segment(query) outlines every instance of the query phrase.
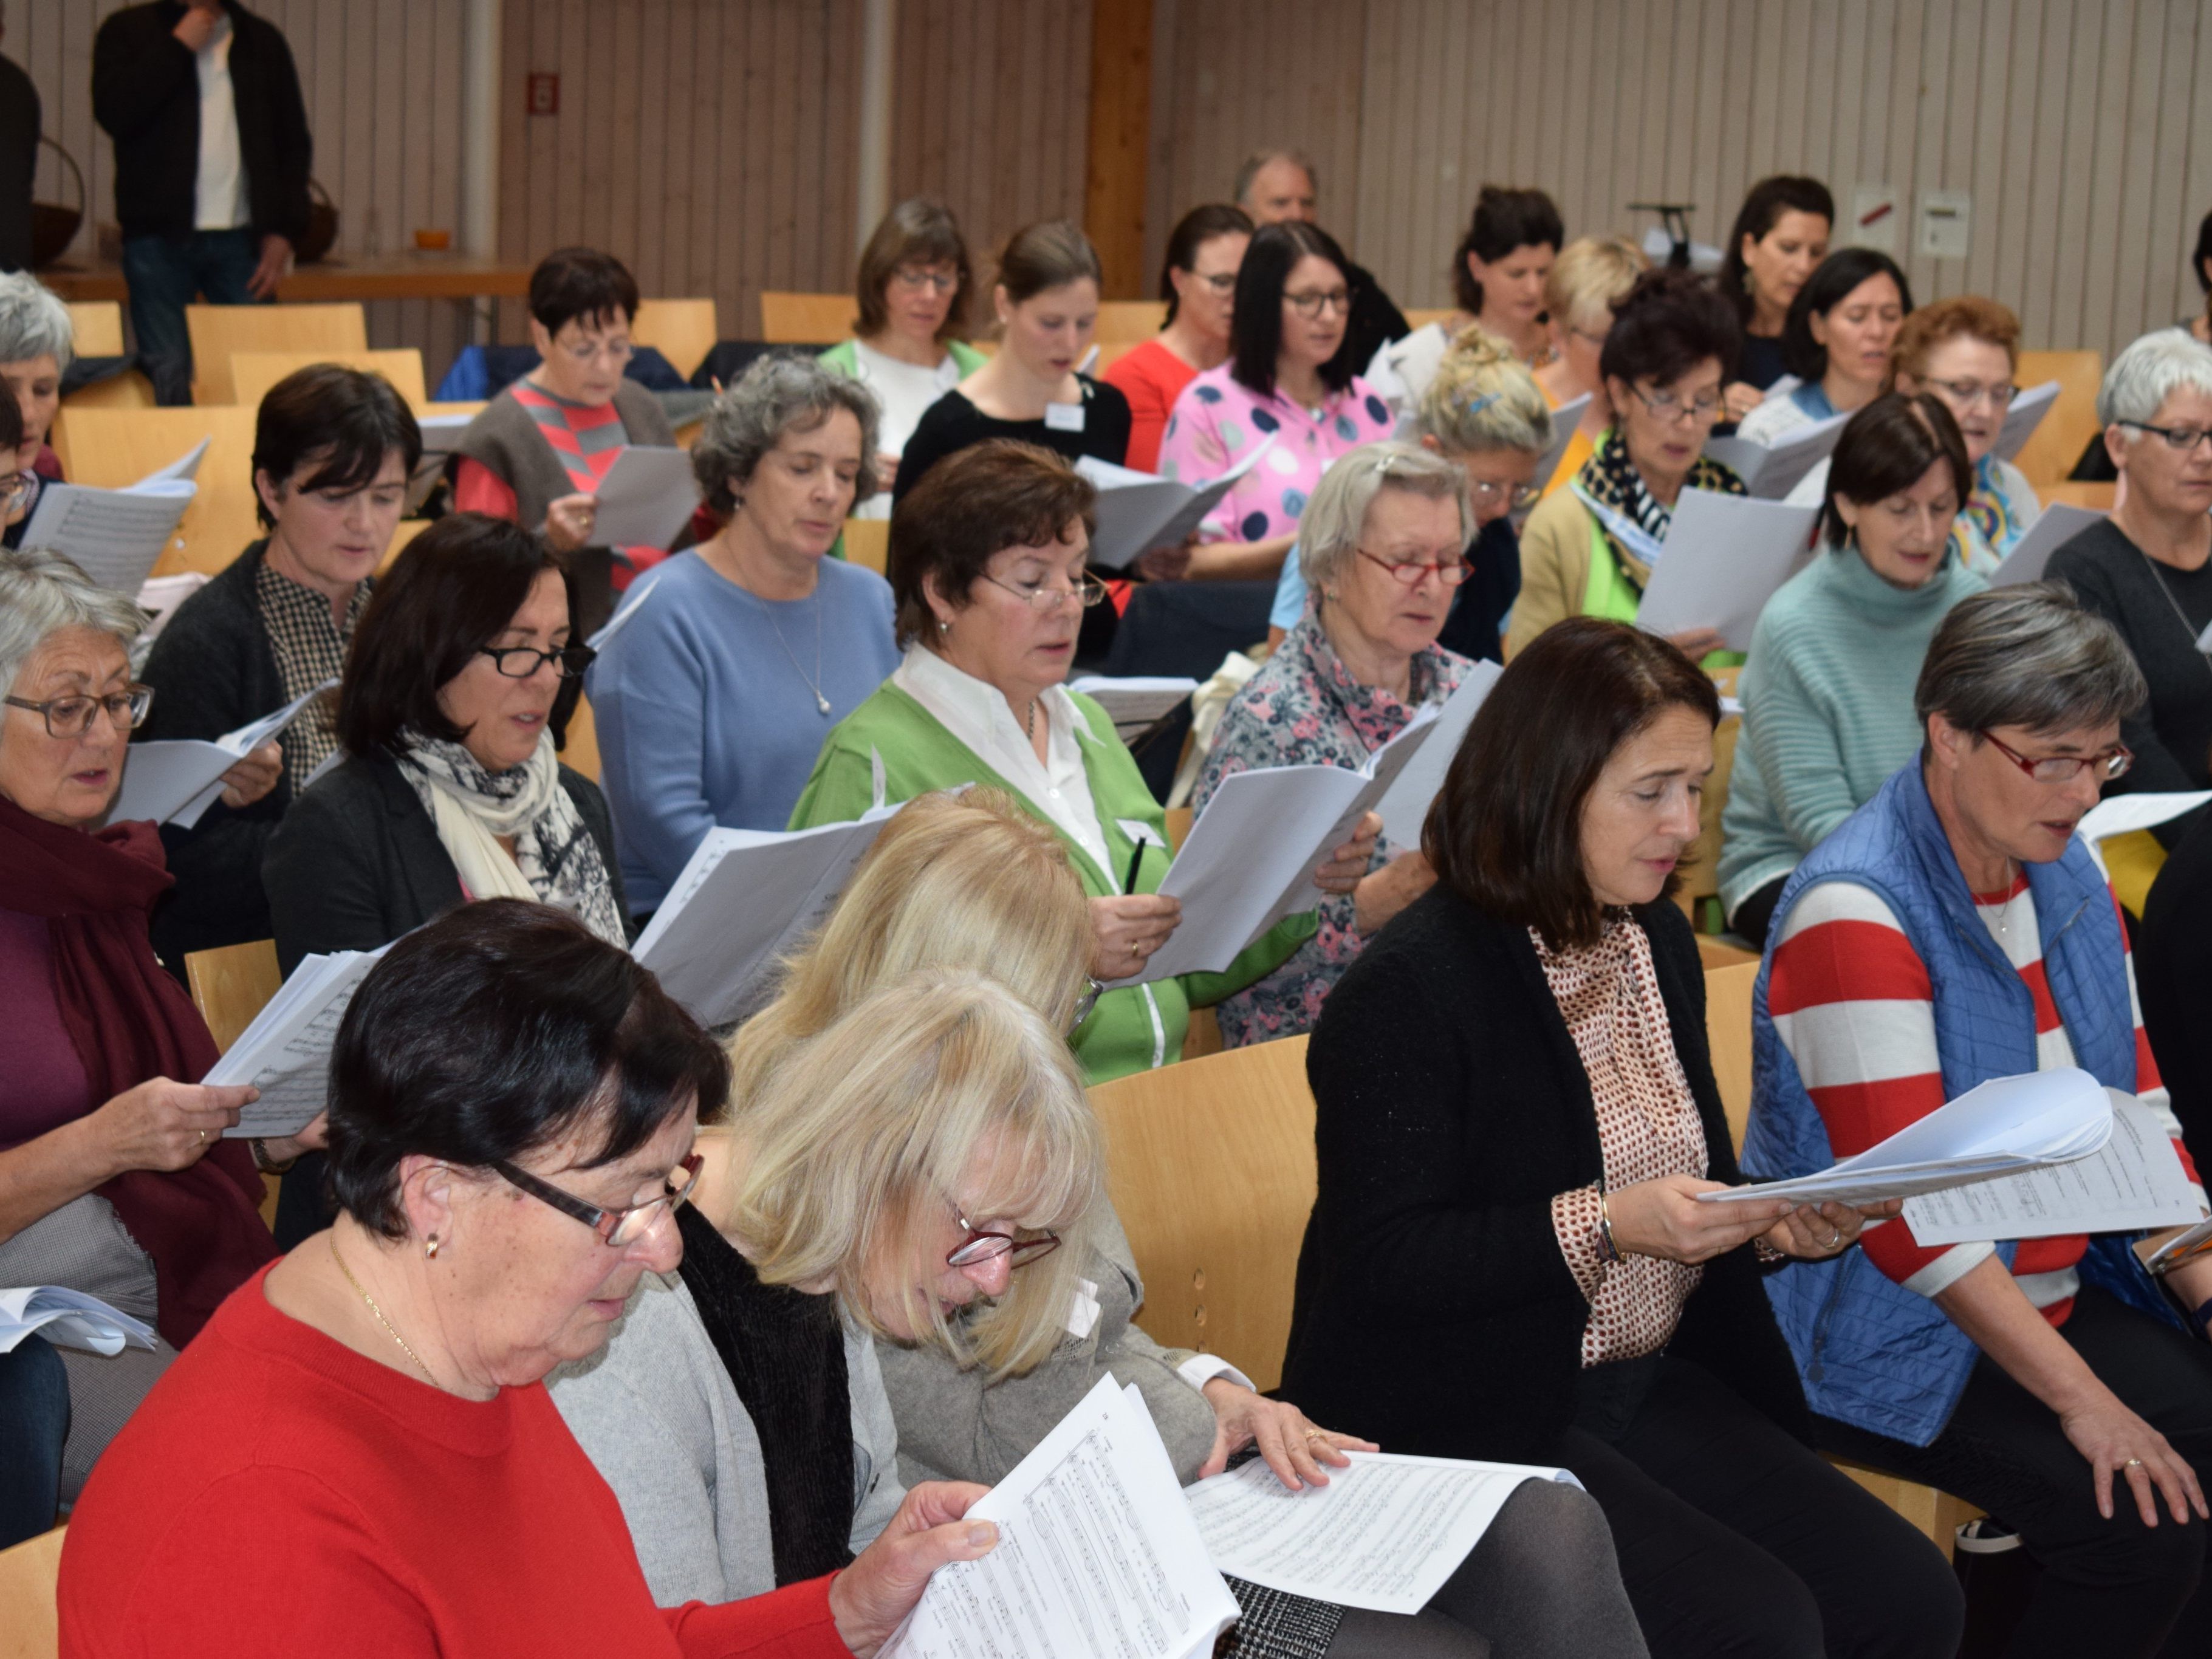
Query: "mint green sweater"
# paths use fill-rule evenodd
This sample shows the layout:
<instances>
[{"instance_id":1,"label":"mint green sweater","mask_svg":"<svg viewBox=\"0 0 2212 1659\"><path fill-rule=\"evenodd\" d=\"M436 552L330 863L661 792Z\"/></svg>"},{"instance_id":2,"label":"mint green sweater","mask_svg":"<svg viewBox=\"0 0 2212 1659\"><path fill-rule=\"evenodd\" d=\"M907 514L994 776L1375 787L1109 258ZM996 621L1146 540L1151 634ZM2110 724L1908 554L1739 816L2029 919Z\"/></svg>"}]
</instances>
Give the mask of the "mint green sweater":
<instances>
[{"instance_id":1,"label":"mint green sweater","mask_svg":"<svg viewBox=\"0 0 2212 1659\"><path fill-rule=\"evenodd\" d=\"M1745 711L1723 817L1723 837L1717 872L1723 909L1731 916L1742 901L1789 872L1917 751L1922 738L1913 711L1913 690L1928 645L1950 607L1988 585L1952 556L1918 589L1899 589L1875 574L1854 548L1829 549L1780 589L1760 615L1738 686Z\"/></svg>"}]
</instances>

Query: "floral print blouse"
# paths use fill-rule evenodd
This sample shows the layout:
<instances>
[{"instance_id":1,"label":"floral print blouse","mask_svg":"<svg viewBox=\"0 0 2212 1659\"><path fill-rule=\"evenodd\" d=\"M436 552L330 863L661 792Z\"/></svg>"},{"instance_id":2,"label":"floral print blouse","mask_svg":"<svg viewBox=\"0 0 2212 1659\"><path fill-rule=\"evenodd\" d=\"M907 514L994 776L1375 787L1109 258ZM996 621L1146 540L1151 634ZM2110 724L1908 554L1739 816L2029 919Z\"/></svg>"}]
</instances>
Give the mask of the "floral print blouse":
<instances>
[{"instance_id":1,"label":"floral print blouse","mask_svg":"<svg viewBox=\"0 0 2212 1659\"><path fill-rule=\"evenodd\" d=\"M1393 436L1396 420L1388 404L1358 375L1315 412L1278 392L1264 397L1235 380L1226 362L1195 376L1178 396L1160 445L1158 470L1160 476L1195 486L1217 478L1271 434L1280 434L1266 457L1244 476L1202 523L1200 533L1204 541L1257 542L1293 532L1321 477L1335 459L1355 447Z\"/></svg>"},{"instance_id":2,"label":"floral print blouse","mask_svg":"<svg viewBox=\"0 0 2212 1659\"><path fill-rule=\"evenodd\" d=\"M1200 812L1226 776L1245 769L1325 763L1356 769L1407 724L1420 704L1448 697L1474 665L1469 659L1432 644L1412 659L1410 702L1355 680L1336 656L1310 603L1303 618L1231 704L1219 723L1191 803ZM1349 894L1322 896L1317 933L1276 970L1217 1006L1224 1045L1234 1048L1310 1030L1329 990L1364 946L1354 924L1354 898ZM1381 868L1397 850L1378 836L1370 871Z\"/></svg>"}]
</instances>

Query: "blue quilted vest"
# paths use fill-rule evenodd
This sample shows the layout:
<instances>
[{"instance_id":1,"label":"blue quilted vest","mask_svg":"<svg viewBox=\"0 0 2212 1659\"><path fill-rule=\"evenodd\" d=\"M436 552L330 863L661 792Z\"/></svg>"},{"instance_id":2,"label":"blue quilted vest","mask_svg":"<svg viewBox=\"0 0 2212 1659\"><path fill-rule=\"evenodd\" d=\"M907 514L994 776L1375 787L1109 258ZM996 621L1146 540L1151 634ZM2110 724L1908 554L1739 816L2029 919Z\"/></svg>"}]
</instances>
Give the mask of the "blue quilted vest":
<instances>
[{"instance_id":1,"label":"blue quilted vest","mask_svg":"<svg viewBox=\"0 0 2212 1659\"><path fill-rule=\"evenodd\" d=\"M1778 901L1769 941L1781 938L1789 913L1805 892L1819 883L1847 879L1875 892L1899 920L1930 978L1945 1097L1953 1099L1987 1079L2035 1071L2038 1064L2033 995L1982 922L1929 796L1917 756L1799 865ZM1931 1300L1893 1282L1857 1249L1826 1261L1794 1263L1765 1279L1771 1303L1798 1365L1808 1404L1815 1413L1919 1447L1941 1433L1966 1382L1978 1351ZM2101 872L2078 837L2054 863L2026 866L2050 989L2079 1066L2111 1088L2136 1091L2136 1044L2119 921ZM1754 1093L1741 1167L1753 1179L1778 1179L1814 1172L1835 1162L1823 1122L1768 1012L1771 944L1754 987ZM2178 1324L2119 1234L2094 1237L2081 1276L2143 1310ZM2009 1268L2017 1243L2002 1242L1997 1251Z\"/></svg>"}]
</instances>

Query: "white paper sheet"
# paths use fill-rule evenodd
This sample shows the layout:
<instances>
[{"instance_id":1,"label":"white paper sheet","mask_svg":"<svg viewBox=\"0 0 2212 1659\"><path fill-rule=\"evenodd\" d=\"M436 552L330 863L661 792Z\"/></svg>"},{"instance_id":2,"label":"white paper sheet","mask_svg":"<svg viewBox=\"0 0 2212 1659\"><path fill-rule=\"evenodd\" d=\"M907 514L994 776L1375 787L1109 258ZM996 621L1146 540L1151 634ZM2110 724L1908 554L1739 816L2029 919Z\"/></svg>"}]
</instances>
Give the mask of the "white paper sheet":
<instances>
[{"instance_id":1,"label":"white paper sheet","mask_svg":"<svg viewBox=\"0 0 2212 1659\"><path fill-rule=\"evenodd\" d=\"M1100 704L1125 739L1156 723L1188 699L1198 688L1196 680L1182 677L1112 677L1083 676L1068 682L1067 690L1087 696Z\"/></svg>"},{"instance_id":2,"label":"white paper sheet","mask_svg":"<svg viewBox=\"0 0 2212 1659\"><path fill-rule=\"evenodd\" d=\"M667 993L707 1026L739 1018L766 991L775 963L825 919L850 875L896 806L873 809L859 819L789 833L718 828L708 832L635 947L636 959L656 973Z\"/></svg>"},{"instance_id":3,"label":"white paper sheet","mask_svg":"<svg viewBox=\"0 0 2212 1659\"><path fill-rule=\"evenodd\" d=\"M1097 526L1091 539L1090 562L1102 568L1121 570L1152 548L1178 546L1273 447L1276 435L1271 434L1218 478L1194 486L1086 456L1078 460L1076 468L1097 488Z\"/></svg>"},{"instance_id":4,"label":"white paper sheet","mask_svg":"<svg viewBox=\"0 0 2212 1659\"><path fill-rule=\"evenodd\" d=\"M40 1334L49 1342L112 1357L128 1346L150 1350L155 1346L153 1328L93 1296L68 1287L48 1285L0 1290L0 1354L10 1352L30 1334Z\"/></svg>"},{"instance_id":5,"label":"white paper sheet","mask_svg":"<svg viewBox=\"0 0 2212 1659\"><path fill-rule=\"evenodd\" d=\"M1998 1180L1907 1198L1903 1212L1917 1243L1929 1247L1996 1240L2160 1228L2197 1223L2203 1212L2172 1141L2155 1115L2132 1097L2108 1089L2115 1120L2112 1135L2098 1152L2065 1164Z\"/></svg>"},{"instance_id":6,"label":"white paper sheet","mask_svg":"<svg viewBox=\"0 0 2212 1659\"><path fill-rule=\"evenodd\" d=\"M2077 823L2076 834L2094 847L2098 842L2114 836L2154 828L2212 801L2212 790L2191 792L2151 792L2116 795L2103 799Z\"/></svg>"},{"instance_id":7,"label":"white paper sheet","mask_svg":"<svg viewBox=\"0 0 2212 1659\"><path fill-rule=\"evenodd\" d=\"M1530 478L1530 486L1540 492L1548 486L1571 441L1581 418L1589 405L1593 394L1585 392L1552 411L1553 434L1551 444L1541 453Z\"/></svg>"},{"instance_id":8,"label":"white paper sheet","mask_svg":"<svg viewBox=\"0 0 2212 1659\"><path fill-rule=\"evenodd\" d=\"M98 584L134 596L140 591L196 493L197 486L187 479L155 477L122 491L52 482L46 486L25 529L21 546L61 552L73 560Z\"/></svg>"},{"instance_id":9,"label":"white paper sheet","mask_svg":"<svg viewBox=\"0 0 2212 1659\"><path fill-rule=\"evenodd\" d=\"M652 568L632 584L622 604L602 628L589 637L586 642L594 652L601 651L641 609L667 570L665 564Z\"/></svg>"},{"instance_id":10,"label":"white paper sheet","mask_svg":"<svg viewBox=\"0 0 2212 1659\"><path fill-rule=\"evenodd\" d=\"M690 454L678 447L626 446L618 453L595 491L598 507L592 534L592 544L617 548L640 546L665 549L688 520L699 502L699 491Z\"/></svg>"},{"instance_id":11,"label":"white paper sheet","mask_svg":"<svg viewBox=\"0 0 2212 1659\"><path fill-rule=\"evenodd\" d=\"M1735 470L1753 499L1781 501L1813 468L1831 454L1850 416L1838 414L1788 430L1769 444L1738 436L1711 438L1705 446L1705 454Z\"/></svg>"},{"instance_id":12,"label":"white paper sheet","mask_svg":"<svg viewBox=\"0 0 2212 1659\"><path fill-rule=\"evenodd\" d=\"M1681 492L1662 556L1653 571L1638 611L1638 626L1666 635L1698 628L1717 629L1729 650L1747 651L1757 618L1770 599L1811 556L1809 544L1818 510L1690 488Z\"/></svg>"},{"instance_id":13,"label":"white paper sheet","mask_svg":"<svg viewBox=\"0 0 2212 1659\"><path fill-rule=\"evenodd\" d=\"M161 577L150 577L143 583L136 597L137 604L152 618L135 645L133 657L134 673L143 665L143 659L137 655L137 647L148 647L160 635L181 604L210 580L204 572L188 572Z\"/></svg>"},{"instance_id":14,"label":"white paper sheet","mask_svg":"<svg viewBox=\"0 0 2212 1659\"><path fill-rule=\"evenodd\" d=\"M1384 820L1383 836L1400 852L1419 848L1422 828L1431 805L1480 706L1504 671L1498 663L1478 659L1437 715L1435 727L1375 807Z\"/></svg>"},{"instance_id":15,"label":"white paper sheet","mask_svg":"<svg viewBox=\"0 0 2212 1659\"><path fill-rule=\"evenodd\" d=\"M2018 585L2042 580L2050 558L2058 548L2091 526L2107 518L2106 513L2055 501L2044 506L2035 522L2026 531L1990 578L1991 586Z\"/></svg>"},{"instance_id":16,"label":"white paper sheet","mask_svg":"<svg viewBox=\"0 0 2212 1659\"><path fill-rule=\"evenodd\" d=\"M1805 1205L1826 1201L1871 1202L1951 1188L2088 1156L2100 1151L2113 1132L2113 1114L2105 1090L2090 1074L2077 1068L2062 1068L1990 1080L1960 1096L1874 1146L1819 1172L1789 1180L1753 1184L1698 1195L1699 1201L1727 1203L1787 1198Z\"/></svg>"},{"instance_id":17,"label":"white paper sheet","mask_svg":"<svg viewBox=\"0 0 2212 1659\"><path fill-rule=\"evenodd\" d=\"M1995 453L2006 462L2014 459L2054 403L2061 386L2055 380L2021 392L2014 397L1992 447Z\"/></svg>"},{"instance_id":18,"label":"white paper sheet","mask_svg":"<svg viewBox=\"0 0 2212 1659\"><path fill-rule=\"evenodd\" d=\"M270 1000L202 1079L208 1085L251 1084L260 1091L260 1098L241 1109L240 1123L224 1132L227 1137L283 1136L298 1132L325 1108L331 1052L350 998L385 953L388 945L367 952L345 951L306 957Z\"/></svg>"},{"instance_id":19,"label":"white paper sheet","mask_svg":"<svg viewBox=\"0 0 2212 1659\"><path fill-rule=\"evenodd\" d=\"M222 775L254 748L276 736L313 699L339 683L333 678L270 714L211 741L177 739L132 743L126 750L124 781L108 818L118 823L137 819L174 823L191 830L220 796Z\"/></svg>"},{"instance_id":20,"label":"white paper sheet","mask_svg":"<svg viewBox=\"0 0 2212 1659\"><path fill-rule=\"evenodd\" d=\"M914 1611L881 1650L882 1659L1183 1659L1210 1653L1215 1638L1239 1615L1237 1604L1212 1565L1152 1419L1107 1377L968 1514L996 1523L1000 1539L990 1554L939 1569Z\"/></svg>"},{"instance_id":21,"label":"white paper sheet","mask_svg":"<svg viewBox=\"0 0 2212 1659\"><path fill-rule=\"evenodd\" d=\"M1292 1493L1259 1459L1188 1487L1184 1492L1213 1564L1219 1571L1263 1586L1322 1601L1409 1616L1420 1611L1468 1556L1511 1494L1529 1479L1582 1484L1565 1469L1352 1451L1350 1468L1329 1471L1329 1485Z\"/></svg>"},{"instance_id":22,"label":"white paper sheet","mask_svg":"<svg viewBox=\"0 0 2212 1659\"><path fill-rule=\"evenodd\" d=\"M450 412L419 413L416 418L425 454L447 454L453 452L462 436L476 417L474 413Z\"/></svg>"}]
</instances>

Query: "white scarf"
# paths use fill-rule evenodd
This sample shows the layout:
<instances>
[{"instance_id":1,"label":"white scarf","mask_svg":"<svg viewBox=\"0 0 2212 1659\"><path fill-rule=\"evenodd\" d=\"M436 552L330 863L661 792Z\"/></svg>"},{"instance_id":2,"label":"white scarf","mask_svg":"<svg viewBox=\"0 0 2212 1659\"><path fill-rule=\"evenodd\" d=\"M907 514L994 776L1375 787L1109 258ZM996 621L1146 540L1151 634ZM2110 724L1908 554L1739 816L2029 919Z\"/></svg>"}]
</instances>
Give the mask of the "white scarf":
<instances>
[{"instance_id":1,"label":"white scarf","mask_svg":"<svg viewBox=\"0 0 2212 1659\"><path fill-rule=\"evenodd\" d=\"M463 745L410 733L409 752L400 769L431 817L440 842L452 860L465 895L471 899L508 897L546 902L569 911L607 942L626 947L627 938L604 858L560 781L552 735L542 732L538 747L524 764L499 774L489 773ZM499 842L501 836L514 837L512 858Z\"/></svg>"}]
</instances>

